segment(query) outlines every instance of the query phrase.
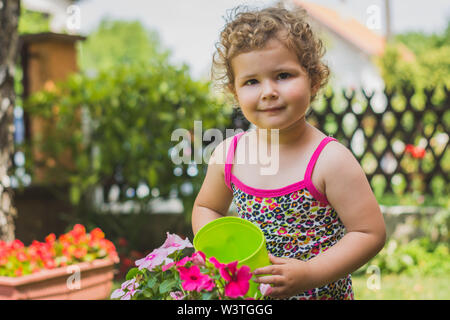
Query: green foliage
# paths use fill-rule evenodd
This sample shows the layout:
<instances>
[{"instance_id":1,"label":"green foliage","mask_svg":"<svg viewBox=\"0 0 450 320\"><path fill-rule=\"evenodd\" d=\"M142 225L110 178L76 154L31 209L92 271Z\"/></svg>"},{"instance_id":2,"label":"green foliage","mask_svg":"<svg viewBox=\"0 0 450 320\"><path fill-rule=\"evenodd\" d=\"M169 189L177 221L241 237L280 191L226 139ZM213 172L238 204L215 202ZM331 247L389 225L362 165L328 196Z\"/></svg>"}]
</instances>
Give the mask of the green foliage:
<instances>
[{"instance_id":1,"label":"green foliage","mask_svg":"<svg viewBox=\"0 0 450 320\"><path fill-rule=\"evenodd\" d=\"M432 34L428 35L421 32L409 32L402 34L396 35L396 40L402 42L416 54L422 54L427 52L431 48L439 48L447 45L448 46L450 42L450 21L449 21L445 30L442 34Z\"/></svg>"},{"instance_id":2,"label":"green foliage","mask_svg":"<svg viewBox=\"0 0 450 320\"><path fill-rule=\"evenodd\" d=\"M148 63L154 60L159 60L165 63L170 54L170 50L163 50L160 41L158 34L154 31L148 31L137 21L118 21L103 19L96 31L89 35L85 41L78 43L78 59L81 70L85 72L95 70L95 71L106 70L118 65L131 63L135 64Z\"/></svg>"},{"instance_id":3,"label":"green foliage","mask_svg":"<svg viewBox=\"0 0 450 320\"><path fill-rule=\"evenodd\" d=\"M33 11L27 10L22 4L21 11L19 19L19 23L18 28L19 34L37 33L44 32L49 32L50 30L49 19L48 15L40 12Z\"/></svg>"},{"instance_id":4,"label":"green foliage","mask_svg":"<svg viewBox=\"0 0 450 320\"><path fill-rule=\"evenodd\" d=\"M124 192L129 186L135 188L141 183L146 183L150 189L157 187L162 198L167 198L173 189L177 190L187 212L192 208L194 198L200 189L203 178L203 164L197 165L200 173L195 176L174 176L174 168L180 166L185 173L189 164L176 165L172 161L168 151L180 142L170 140L174 129L181 128L193 131L194 120L201 120L203 128L225 128L229 126L231 107L211 94L210 83L192 81L186 67L178 68L159 61L153 63L121 65L101 72L92 79L84 74L75 74L66 81L57 85L53 90L37 92L25 103L25 109L32 116L38 116L51 120L53 124L42 137L37 137L35 141L46 155L46 161L42 163L35 162L34 166L44 166L48 171L48 177L70 182L72 203L77 204L90 197L93 186L119 184ZM186 195L180 193L180 186L186 182L192 183L193 193ZM64 165L58 161L64 152L69 152L73 165ZM151 195L142 198L134 197L144 207ZM119 200L129 200L125 196ZM57 163L51 166L52 161Z\"/></svg>"},{"instance_id":5,"label":"green foliage","mask_svg":"<svg viewBox=\"0 0 450 320\"><path fill-rule=\"evenodd\" d=\"M365 273L370 265L378 265L382 274L400 274L415 275L419 274L425 276L448 276L450 272L449 250L448 243L438 243L432 242L427 236L419 239L415 239L406 244L399 244L396 240L391 239L377 256L367 263L365 266L358 270L358 274L362 272Z\"/></svg>"},{"instance_id":6,"label":"green foliage","mask_svg":"<svg viewBox=\"0 0 450 320\"><path fill-rule=\"evenodd\" d=\"M400 193L384 192L384 185L380 186L378 182L372 183L372 187L374 191L377 201L380 205L391 206L405 206L428 207L433 207L450 208L450 200L444 188L441 193L432 194L432 195L425 194L416 191L408 193ZM382 190L378 193L377 190Z\"/></svg>"},{"instance_id":7,"label":"green foliage","mask_svg":"<svg viewBox=\"0 0 450 320\"><path fill-rule=\"evenodd\" d=\"M50 21L48 15L40 12L33 11L26 9L22 4L19 19L18 31L20 35L25 34L29 34L45 32L50 32ZM14 88L16 95L16 105L22 105L23 85L22 86L23 71L19 62L16 66L16 70L14 78Z\"/></svg>"},{"instance_id":8,"label":"green foliage","mask_svg":"<svg viewBox=\"0 0 450 320\"><path fill-rule=\"evenodd\" d=\"M389 240L381 251L365 265L356 272L357 276L368 271L369 266L374 265L378 266L382 274L396 274L428 276L444 276L448 277L450 274L449 247L450 210L442 208L431 217L417 220L410 225L414 228L418 228L424 236L413 239L405 244L405 238L401 241L397 239L393 238Z\"/></svg>"},{"instance_id":9,"label":"green foliage","mask_svg":"<svg viewBox=\"0 0 450 320\"><path fill-rule=\"evenodd\" d=\"M450 88L450 21L445 31L441 34L435 34L429 35L417 32L410 32L396 36L395 40L387 46L385 53L377 62L379 66L388 91L404 90L410 88L416 89L416 103L423 106L423 90L436 90L435 94L438 101L441 99L443 86ZM400 47L402 44L407 46L415 55L414 61L406 61L401 58Z\"/></svg>"}]
</instances>

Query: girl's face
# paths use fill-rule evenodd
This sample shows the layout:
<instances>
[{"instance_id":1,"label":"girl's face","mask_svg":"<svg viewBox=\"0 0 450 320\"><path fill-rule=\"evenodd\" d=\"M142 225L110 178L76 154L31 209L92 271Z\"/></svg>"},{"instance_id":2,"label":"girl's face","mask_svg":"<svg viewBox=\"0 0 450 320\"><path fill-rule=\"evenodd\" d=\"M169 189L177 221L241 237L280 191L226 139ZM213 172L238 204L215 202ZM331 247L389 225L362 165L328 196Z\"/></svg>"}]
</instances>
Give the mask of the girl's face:
<instances>
[{"instance_id":1,"label":"girl's face","mask_svg":"<svg viewBox=\"0 0 450 320\"><path fill-rule=\"evenodd\" d=\"M307 73L300 64L296 55L277 39L272 39L267 42L266 46L262 49L239 54L232 59L231 64L235 76L234 87L234 92L244 115L248 120L259 128L276 129L283 129L288 128L304 120L307 109L310 103L311 91L311 82ZM279 108L275 110L267 111L273 108Z\"/></svg>"}]
</instances>

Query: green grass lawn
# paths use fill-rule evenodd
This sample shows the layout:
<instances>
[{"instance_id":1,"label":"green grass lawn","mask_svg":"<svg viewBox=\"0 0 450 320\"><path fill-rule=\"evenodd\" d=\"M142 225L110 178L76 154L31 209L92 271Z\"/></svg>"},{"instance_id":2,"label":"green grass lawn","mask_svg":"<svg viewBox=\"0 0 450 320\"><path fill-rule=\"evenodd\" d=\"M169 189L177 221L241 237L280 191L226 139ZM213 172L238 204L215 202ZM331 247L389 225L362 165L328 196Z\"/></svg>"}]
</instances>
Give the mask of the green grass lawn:
<instances>
[{"instance_id":1,"label":"green grass lawn","mask_svg":"<svg viewBox=\"0 0 450 320\"><path fill-rule=\"evenodd\" d=\"M358 300L450 300L450 275L443 278L439 277L408 276L406 275L381 275L380 290L372 290L368 288L367 282L369 278L369 275L365 276L352 276L355 299Z\"/></svg>"},{"instance_id":2,"label":"green grass lawn","mask_svg":"<svg viewBox=\"0 0 450 320\"><path fill-rule=\"evenodd\" d=\"M373 290L369 289L367 283L369 276L361 275L363 276L352 276L355 299L358 300L450 300L450 275L445 278L401 275L381 275L380 290ZM120 287L121 282L115 280L112 291L113 290Z\"/></svg>"}]
</instances>

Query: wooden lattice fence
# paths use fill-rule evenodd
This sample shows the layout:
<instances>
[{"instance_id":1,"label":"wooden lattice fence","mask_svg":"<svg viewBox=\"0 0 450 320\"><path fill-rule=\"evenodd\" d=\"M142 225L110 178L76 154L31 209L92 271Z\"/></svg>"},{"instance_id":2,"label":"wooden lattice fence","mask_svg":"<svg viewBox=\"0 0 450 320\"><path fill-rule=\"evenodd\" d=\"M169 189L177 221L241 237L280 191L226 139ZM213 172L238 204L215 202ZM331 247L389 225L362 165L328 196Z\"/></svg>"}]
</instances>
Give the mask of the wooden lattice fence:
<instances>
[{"instance_id":1,"label":"wooden lattice fence","mask_svg":"<svg viewBox=\"0 0 450 320\"><path fill-rule=\"evenodd\" d=\"M334 137L350 149L361 164L372 187L382 185L382 193L396 193L419 192L425 194L435 194L441 192L449 192L450 155L448 149L450 118L450 97L448 88L444 88L437 100L434 91L425 91L421 97L412 90L406 90L401 94L385 92L381 94L368 93L363 90L359 91L343 91L342 94L333 93L325 95L309 109L307 120L325 133ZM250 125L239 110L232 114L234 127L248 129ZM422 150L422 154L410 152L411 148Z\"/></svg>"}]
</instances>

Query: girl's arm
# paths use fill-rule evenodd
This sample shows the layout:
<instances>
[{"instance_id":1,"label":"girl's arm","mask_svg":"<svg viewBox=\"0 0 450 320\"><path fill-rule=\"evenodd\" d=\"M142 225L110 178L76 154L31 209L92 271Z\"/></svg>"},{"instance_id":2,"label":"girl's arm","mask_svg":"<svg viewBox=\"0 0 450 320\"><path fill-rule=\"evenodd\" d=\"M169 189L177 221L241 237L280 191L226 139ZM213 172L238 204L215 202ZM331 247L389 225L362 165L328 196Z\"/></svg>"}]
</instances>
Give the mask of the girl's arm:
<instances>
[{"instance_id":1,"label":"girl's arm","mask_svg":"<svg viewBox=\"0 0 450 320\"><path fill-rule=\"evenodd\" d=\"M192 225L194 236L202 226L213 220L227 215L233 196L232 192L225 183L224 172L226 153L232 139L232 137L221 142L215 149L209 160L207 172L204 181L195 201L193 206L192 219Z\"/></svg>"},{"instance_id":2,"label":"girl's arm","mask_svg":"<svg viewBox=\"0 0 450 320\"><path fill-rule=\"evenodd\" d=\"M280 298L290 296L314 288L320 287L335 281L353 272L366 263L383 248L386 236L384 220L378 204L363 170L350 151L342 145L331 141L320 155L316 164L316 169L321 167L325 181L325 194L330 204L337 212L347 231L346 235L332 247L306 262L294 259L271 257L272 266L261 268L254 272L258 274L271 274L271 276L263 276L259 278L258 282L273 284L272 296Z\"/></svg>"},{"instance_id":3,"label":"girl's arm","mask_svg":"<svg viewBox=\"0 0 450 320\"><path fill-rule=\"evenodd\" d=\"M333 246L312 259L308 261L310 274L314 287L318 287L337 280L350 273L355 271L366 263L382 249L385 243L386 237L385 223L379 206L364 172L360 165L349 150L341 144L331 142L323 160L318 159L316 165L324 167L325 181L325 192L330 205L335 209L347 232L345 236Z\"/></svg>"}]
</instances>

